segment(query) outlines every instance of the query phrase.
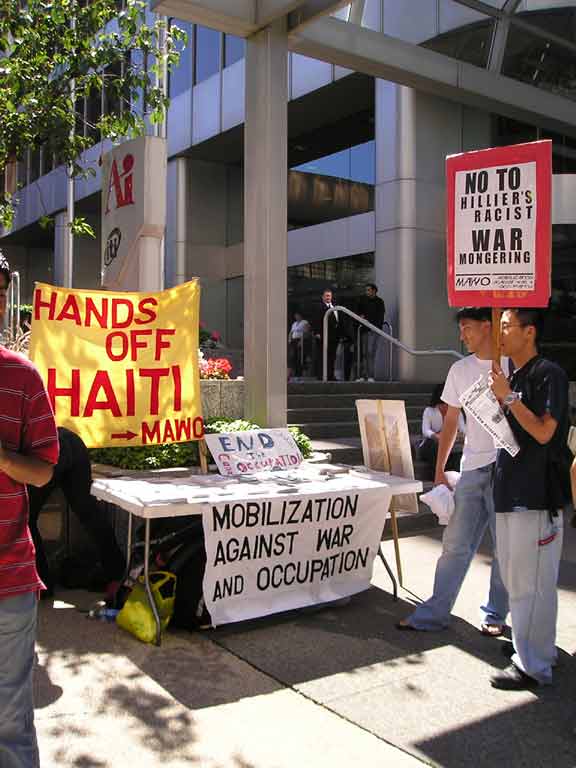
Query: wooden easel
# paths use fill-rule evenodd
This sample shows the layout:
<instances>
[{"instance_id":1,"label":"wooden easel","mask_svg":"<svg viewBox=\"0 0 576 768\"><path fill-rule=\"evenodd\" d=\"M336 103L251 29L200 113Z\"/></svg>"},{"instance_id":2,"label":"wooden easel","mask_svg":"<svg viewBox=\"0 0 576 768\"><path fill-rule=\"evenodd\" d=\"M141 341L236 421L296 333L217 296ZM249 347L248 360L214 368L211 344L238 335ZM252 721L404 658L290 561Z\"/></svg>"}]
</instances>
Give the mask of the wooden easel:
<instances>
[{"instance_id":1,"label":"wooden easel","mask_svg":"<svg viewBox=\"0 0 576 768\"><path fill-rule=\"evenodd\" d=\"M199 449L199 454L201 474L208 474L208 451L206 443L203 437L198 443Z\"/></svg>"},{"instance_id":2,"label":"wooden easel","mask_svg":"<svg viewBox=\"0 0 576 768\"><path fill-rule=\"evenodd\" d=\"M403 587L403 578L400 551L399 542L399 535L396 511L393 498L391 499L389 508L394 545L399 586ZM378 400L377 405L377 409L379 428L380 443L382 448L385 471L391 472L391 462L385 429L382 401Z\"/></svg>"}]
</instances>

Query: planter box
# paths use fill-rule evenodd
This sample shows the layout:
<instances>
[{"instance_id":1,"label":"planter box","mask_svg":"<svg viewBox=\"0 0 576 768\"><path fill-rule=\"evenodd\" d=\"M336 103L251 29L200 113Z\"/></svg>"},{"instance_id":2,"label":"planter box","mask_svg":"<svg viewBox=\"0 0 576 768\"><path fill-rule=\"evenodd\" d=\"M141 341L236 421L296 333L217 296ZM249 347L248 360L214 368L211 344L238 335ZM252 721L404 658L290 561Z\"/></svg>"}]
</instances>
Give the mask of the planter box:
<instances>
[{"instance_id":1,"label":"planter box","mask_svg":"<svg viewBox=\"0 0 576 768\"><path fill-rule=\"evenodd\" d=\"M203 416L205 421L215 418L221 418L240 419L244 418L244 380L201 380L201 387Z\"/></svg>"}]
</instances>

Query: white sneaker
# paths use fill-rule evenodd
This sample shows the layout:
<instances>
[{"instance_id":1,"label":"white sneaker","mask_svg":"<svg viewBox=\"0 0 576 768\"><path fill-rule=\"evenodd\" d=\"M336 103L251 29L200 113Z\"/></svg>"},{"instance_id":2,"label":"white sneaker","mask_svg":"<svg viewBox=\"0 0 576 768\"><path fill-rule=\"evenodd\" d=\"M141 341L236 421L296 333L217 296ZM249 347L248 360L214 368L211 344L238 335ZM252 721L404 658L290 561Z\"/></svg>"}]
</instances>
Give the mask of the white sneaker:
<instances>
[{"instance_id":1,"label":"white sneaker","mask_svg":"<svg viewBox=\"0 0 576 768\"><path fill-rule=\"evenodd\" d=\"M366 380L362 377L360 377L356 379L356 382L363 382Z\"/></svg>"},{"instance_id":2,"label":"white sneaker","mask_svg":"<svg viewBox=\"0 0 576 768\"><path fill-rule=\"evenodd\" d=\"M371 377L366 380L369 382L374 383L375 381L375 379Z\"/></svg>"}]
</instances>

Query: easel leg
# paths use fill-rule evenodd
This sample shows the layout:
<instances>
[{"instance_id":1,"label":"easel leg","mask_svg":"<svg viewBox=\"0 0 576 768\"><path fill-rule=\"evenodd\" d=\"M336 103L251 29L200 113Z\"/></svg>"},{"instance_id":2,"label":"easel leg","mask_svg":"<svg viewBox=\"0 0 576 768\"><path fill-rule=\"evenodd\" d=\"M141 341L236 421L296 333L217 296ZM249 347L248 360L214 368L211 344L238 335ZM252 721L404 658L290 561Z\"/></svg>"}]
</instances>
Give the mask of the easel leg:
<instances>
[{"instance_id":1,"label":"easel leg","mask_svg":"<svg viewBox=\"0 0 576 768\"><path fill-rule=\"evenodd\" d=\"M398 580L401 587L403 587L403 578L399 542L399 535L397 518L395 509L391 505L390 512L391 524L393 536L395 552Z\"/></svg>"},{"instance_id":2,"label":"easel leg","mask_svg":"<svg viewBox=\"0 0 576 768\"><path fill-rule=\"evenodd\" d=\"M204 440L199 440L199 450L200 466L202 474L208 474L208 453L206 444Z\"/></svg>"},{"instance_id":3,"label":"easel leg","mask_svg":"<svg viewBox=\"0 0 576 768\"><path fill-rule=\"evenodd\" d=\"M381 549L381 546L379 546L378 553L379 556L386 569L389 576L392 582L393 588L393 599L395 602L398 601L398 587L396 579Z\"/></svg>"}]
</instances>

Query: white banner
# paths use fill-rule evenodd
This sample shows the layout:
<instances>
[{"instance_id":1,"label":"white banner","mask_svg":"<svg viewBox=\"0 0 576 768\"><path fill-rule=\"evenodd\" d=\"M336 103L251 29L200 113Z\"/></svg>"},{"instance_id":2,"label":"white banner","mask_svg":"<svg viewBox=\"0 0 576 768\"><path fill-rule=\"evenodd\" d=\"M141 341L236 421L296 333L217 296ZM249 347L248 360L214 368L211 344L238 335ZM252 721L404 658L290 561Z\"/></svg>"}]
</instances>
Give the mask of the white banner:
<instances>
[{"instance_id":1,"label":"white banner","mask_svg":"<svg viewBox=\"0 0 576 768\"><path fill-rule=\"evenodd\" d=\"M373 489L306 495L288 494L205 506L203 516L207 561L203 586L204 598L214 626L239 621L339 599L366 590L370 585L374 558L377 554L390 500L391 490L382 487Z\"/></svg>"},{"instance_id":2,"label":"white banner","mask_svg":"<svg viewBox=\"0 0 576 768\"><path fill-rule=\"evenodd\" d=\"M160 260L160 248L165 229L166 211L166 139L144 136L124 143L104 155L102 163L102 219L101 231L102 253L102 285L109 289L138 290L142 287L139 283L140 258Z\"/></svg>"},{"instance_id":3,"label":"white banner","mask_svg":"<svg viewBox=\"0 0 576 768\"><path fill-rule=\"evenodd\" d=\"M287 429L270 429L266 430L255 430L232 433L206 434L205 439L208 447L217 465L219 473L224 476L250 475L269 470L296 469L302 462L302 455L293 437Z\"/></svg>"}]
</instances>

